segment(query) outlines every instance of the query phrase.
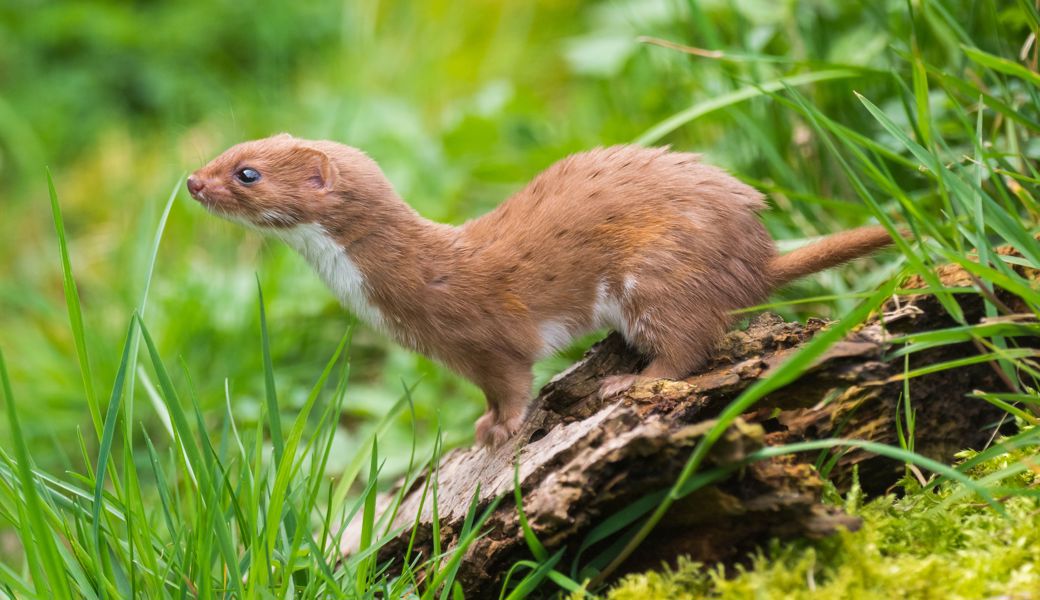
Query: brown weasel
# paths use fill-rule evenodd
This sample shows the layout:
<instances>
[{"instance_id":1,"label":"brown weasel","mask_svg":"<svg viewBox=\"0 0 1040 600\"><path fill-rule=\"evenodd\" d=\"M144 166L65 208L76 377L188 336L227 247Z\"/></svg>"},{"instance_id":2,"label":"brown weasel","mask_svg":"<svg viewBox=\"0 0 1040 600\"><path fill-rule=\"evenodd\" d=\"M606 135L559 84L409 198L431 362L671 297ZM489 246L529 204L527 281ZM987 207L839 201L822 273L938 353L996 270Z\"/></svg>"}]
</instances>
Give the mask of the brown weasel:
<instances>
[{"instance_id":1,"label":"brown weasel","mask_svg":"<svg viewBox=\"0 0 1040 600\"><path fill-rule=\"evenodd\" d=\"M756 214L765 207L762 194L720 169L700 162L698 155L636 146L613 146L576 154L557 162L490 213L457 227L428 221L400 199L375 162L359 150L332 141L308 141L284 134L234 146L188 178L189 193L211 212L284 240L307 260L341 302L361 318L408 347L440 361L482 388L489 409L476 423L477 440L492 446L508 440L521 423L531 395L532 363L568 345L577 335L610 326L651 360L640 376L674 379L685 377L704 363L714 344L733 321L731 311L761 303L773 289L797 278L870 253L892 242L884 227L865 227L840 233L781 256ZM634 383L635 374L608 378L601 390L607 396Z\"/></svg>"}]
</instances>

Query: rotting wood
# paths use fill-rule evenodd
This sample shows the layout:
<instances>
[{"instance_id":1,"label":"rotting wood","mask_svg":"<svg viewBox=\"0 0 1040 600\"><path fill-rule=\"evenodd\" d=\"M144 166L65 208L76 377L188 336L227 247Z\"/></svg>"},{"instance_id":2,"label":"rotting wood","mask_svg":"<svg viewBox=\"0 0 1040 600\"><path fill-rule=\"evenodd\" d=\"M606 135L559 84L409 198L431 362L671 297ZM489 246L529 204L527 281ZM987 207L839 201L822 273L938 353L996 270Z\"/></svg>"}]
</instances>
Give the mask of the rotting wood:
<instances>
[{"instance_id":1,"label":"rotting wood","mask_svg":"<svg viewBox=\"0 0 1040 600\"><path fill-rule=\"evenodd\" d=\"M528 521L543 544L552 551L567 546L570 559L587 532L605 518L652 492L667 488L677 476L690 451L725 406L756 381L761 380L827 324L815 318L802 325L766 313L755 318L745 331L730 332L704 370L682 381L642 381L620 397L602 401L597 394L600 380L608 375L639 370L643 359L627 348L618 334L610 335L541 390L517 439L523 444L490 450L475 447L454 449L441 459L437 475L439 517L443 547L455 543L479 485L478 510L498 496L506 497L486 522L487 534L473 543L457 575L469 597L496 597L503 575L516 560L530 557L512 500L516 467ZM834 436L896 444L897 402L903 391L903 360L886 361L887 341L894 334L948 327L954 324L933 296L923 294L890 300L875 318L833 346L797 380L768 396L732 426L710 454L707 467L736 464L759 447ZM817 454L762 460L677 502L658 528L626 565L626 570L649 568L683 554L704 562L737 560L754 545L774 537L825 536L840 527L857 528L858 520L820 502L822 483L812 466ZM947 463L959 449L985 446L1001 423L1002 410L965 395L975 389L1002 391L1004 383L994 366L985 363L911 379L910 392L916 414L915 451ZM416 515L420 514L415 549L429 555L432 515L428 497L421 507L425 480L421 477L405 492L393 525L404 531L382 549L381 557L400 556L408 545ZM849 451L837 459L830 478L842 486L856 467L865 490L882 492L903 474L903 466L865 451ZM978 353L971 344L958 344L913 354L910 368ZM958 298L969 322L978 322L984 315L982 298L971 294ZM946 286L970 285L970 276L957 267L944 267L937 272ZM355 547L357 531L349 527L342 540L345 553ZM603 545L586 550L582 558L592 558ZM905 287L925 287L912 277ZM383 495L383 506L399 490Z\"/></svg>"}]
</instances>

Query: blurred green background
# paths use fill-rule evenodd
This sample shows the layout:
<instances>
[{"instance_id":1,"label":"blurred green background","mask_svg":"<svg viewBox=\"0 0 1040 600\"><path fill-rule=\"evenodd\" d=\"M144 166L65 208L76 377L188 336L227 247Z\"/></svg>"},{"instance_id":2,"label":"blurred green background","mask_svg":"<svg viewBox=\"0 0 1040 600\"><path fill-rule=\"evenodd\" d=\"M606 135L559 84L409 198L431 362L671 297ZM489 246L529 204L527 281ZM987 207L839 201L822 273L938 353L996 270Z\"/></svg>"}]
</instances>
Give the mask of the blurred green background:
<instances>
[{"instance_id":1,"label":"blurred green background","mask_svg":"<svg viewBox=\"0 0 1040 600\"><path fill-rule=\"evenodd\" d=\"M65 312L57 247L47 196L45 165L52 170L65 216L98 390L110 389L128 319L140 300L151 243L163 205L172 190L178 193L160 249L146 320L170 363L181 358L204 405L221 405L227 379L234 415L246 422L258 418L263 389L255 277L266 293L279 391L287 414L299 404L351 321L303 262L284 247L205 214L182 190L183 177L235 142L286 131L301 137L334 139L362 148L379 162L404 198L429 218L456 223L489 210L548 164L576 150L632 141L662 120L755 82L838 66L857 69L850 77L799 88L818 108L852 128L892 145L851 92L857 90L899 119L903 92L887 73L906 68L911 22L908 7L917 9L920 47L932 64L959 66L958 27L970 32L975 43L1003 56L1016 53L1008 41L1025 39L1026 21L1014 2L693 0L334 2L208 1L93 2L6 0L0 8L0 336L37 462L48 468L76 463L76 430L91 428ZM761 96L707 113L656 142L699 152L770 194L769 228L777 239L798 240L861 224L868 216L809 127L782 104ZM438 426L452 443L465 443L483 403L474 387L362 327L355 336L341 456L401 393L402 384L415 384L415 415L424 445ZM887 255L813 278L781 293L779 299L868 290L900 266ZM641 35L732 53L725 61L694 56L639 41ZM786 316L832 315L853 301L842 299L783 308ZM381 447L408 447L412 426L404 416ZM580 354L579 348L539 366L540 382ZM156 418L141 387L135 417L151 428ZM935 198L908 172L904 189ZM950 120L937 96L935 121ZM390 461L408 458L390 449Z\"/></svg>"}]
</instances>

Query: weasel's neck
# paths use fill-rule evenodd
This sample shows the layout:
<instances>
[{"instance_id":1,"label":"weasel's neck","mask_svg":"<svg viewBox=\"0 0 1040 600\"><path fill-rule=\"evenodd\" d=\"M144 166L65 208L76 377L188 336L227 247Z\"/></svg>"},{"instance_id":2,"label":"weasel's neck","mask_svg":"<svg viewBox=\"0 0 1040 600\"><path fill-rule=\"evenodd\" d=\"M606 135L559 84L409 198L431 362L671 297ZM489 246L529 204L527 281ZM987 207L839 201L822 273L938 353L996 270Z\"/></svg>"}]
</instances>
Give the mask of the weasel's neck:
<instances>
[{"instance_id":1,"label":"weasel's neck","mask_svg":"<svg viewBox=\"0 0 1040 600\"><path fill-rule=\"evenodd\" d=\"M306 223L295 227L277 230L275 234L301 255L311 266L338 300L361 320L375 327L385 328L385 318L381 311L369 301L365 285L365 278L356 263L322 225L315 223Z\"/></svg>"},{"instance_id":2,"label":"weasel's neck","mask_svg":"<svg viewBox=\"0 0 1040 600\"><path fill-rule=\"evenodd\" d=\"M426 220L395 197L396 202L383 202L365 206L366 210L331 216L325 223L309 223L276 231L276 235L297 251L312 267L341 303L360 319L375 327L391 333L400 334L412 319L422 318L418 312L423 303L423 289L431 278L444 274L454 263L450 258L451 248L457 233L454 227ZM417 342L402 339L413 347Z\"/></svg>"}]
</instances>

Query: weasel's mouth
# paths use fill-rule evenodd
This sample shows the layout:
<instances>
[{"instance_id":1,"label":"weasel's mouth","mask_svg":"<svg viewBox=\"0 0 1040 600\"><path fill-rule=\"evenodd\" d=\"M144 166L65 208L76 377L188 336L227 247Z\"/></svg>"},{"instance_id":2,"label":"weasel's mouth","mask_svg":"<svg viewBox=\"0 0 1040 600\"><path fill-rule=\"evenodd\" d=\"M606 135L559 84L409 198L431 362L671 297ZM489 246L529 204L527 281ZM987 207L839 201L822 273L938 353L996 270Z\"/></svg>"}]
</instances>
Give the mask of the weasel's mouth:
<instances>
[{"instance_id":1,"label":"weasel's mouth","mask_svg":"<svg viewBox=\"0 0 1040 600\"><path fill-rule=\"evenodd\" d=\"M209 202L202 202L203 206L212 214L225 220L253 229L261 229L260 225L256 223L245 215L227 210L226 206L220 204Z\"/></svg>"},{"instance_id":2,"label":"weasel's mouth","mask_svg":"<svg viewBox=\"0 0 1040 600\"><path fill-rule=\"evenodd\" d=\"M247 213L236 209L234 202L226 202L212 199L212 197L206 197L204 190L197 195L192 195L208 212L222 219L253 229L262 230L266 227L270 227L273 223L265 222L259 223L254 221L253 215Z\"/></svg>"},{"instance_id":3,"label":"weasel's mouth","mask_svg":"<svg viewBox=\"0 0 1040 600\"><path fill-rule=\"evenodd\" d=\"M223 202L218 199L215 199L212 195L208 194L208 190L199 190L201 191L189 194L207 210L222 217L230 217L232 212L228 210L227 202Z\"/></svg>"},{"instance_id":4,"label":"weasel's mouth","mask_svg":"<svg viewBox=\"0 0 1040 600\"><path fill-rule=\"evenodd\" d=\"M214 199L204 190L189 194L201 205L209 212L220 217L233 220L235 216L228 208L225 203Z\"/></svg>"},{"instance_id":5,"label":"weasel's mouth","mask_svg":"<svg viewBox=\"0 0 1040 600\"><path fill-rule=\"evenodd\" d=\"M215 195L208 189L201 189L189 192L190 196L197 201L208 212L223 219L251 228L260 230L272 227L283 227L295 224L290 218L277 211L271 210L263 211L260 215L255 215L250 211L244 210L235 200L224 197L218 189Z\"/></svg>"},{"instance_id":6,"label":"weasel's mouth","mask_svg":"<svg viewBox=\"0 0 1040 600\"><path fill-rule=\"evenodd\" d=\"M191 189L189 186L189 195L195 200L207 208L214 208L219 203L209 194L210 190L205 188L199 189Z\"/></svg>"}]
</instances>

